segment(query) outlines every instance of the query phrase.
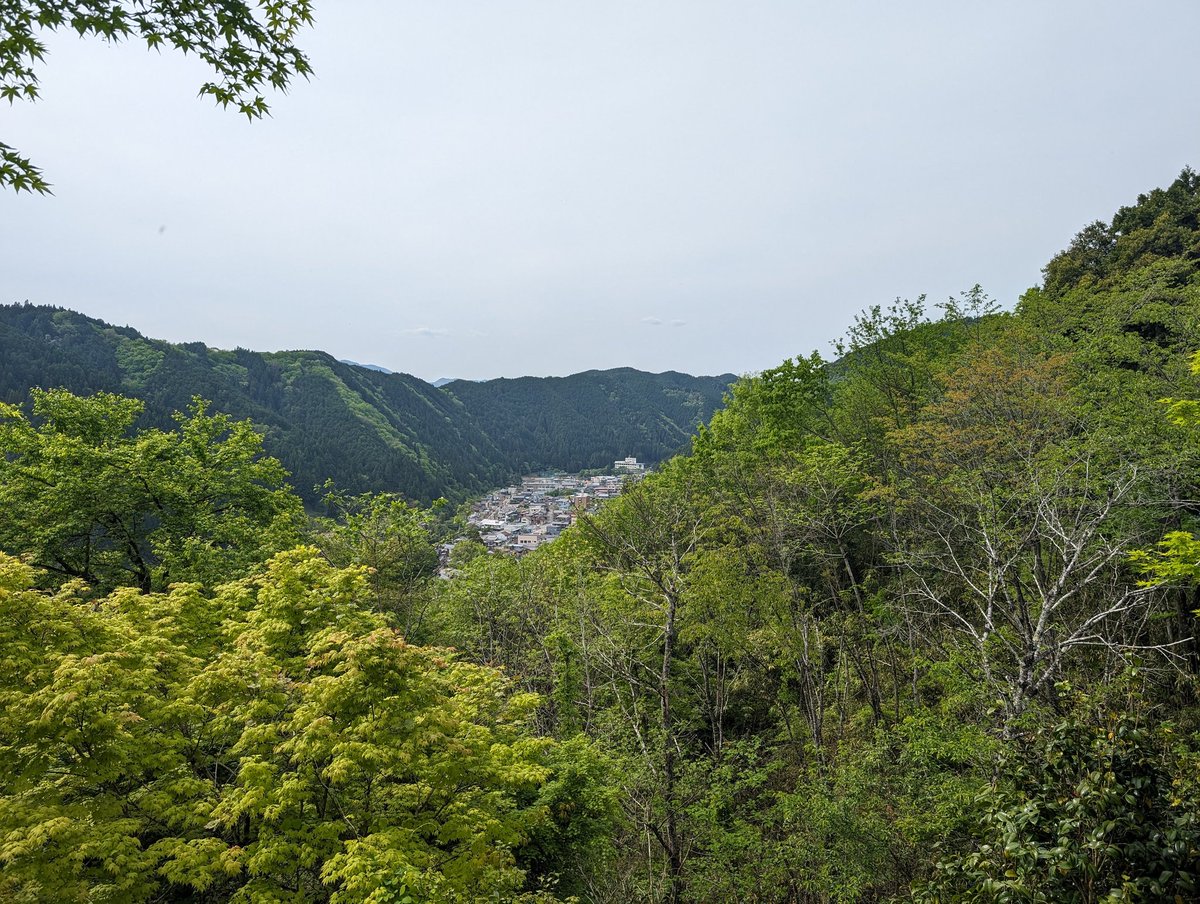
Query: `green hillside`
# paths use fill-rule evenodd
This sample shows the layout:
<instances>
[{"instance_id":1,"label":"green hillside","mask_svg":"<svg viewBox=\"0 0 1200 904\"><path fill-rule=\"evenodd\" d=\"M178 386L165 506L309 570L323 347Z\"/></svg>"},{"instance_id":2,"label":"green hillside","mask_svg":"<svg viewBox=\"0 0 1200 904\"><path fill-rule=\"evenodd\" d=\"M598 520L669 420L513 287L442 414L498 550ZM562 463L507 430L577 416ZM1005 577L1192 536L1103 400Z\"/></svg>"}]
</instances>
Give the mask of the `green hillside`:
<instances>
[{"instance_id":1,"label":"green hillside","mask_svg":"<svg viewBox=\"0 0 1200 904\"><path fill-rule=\"evenodd\" d=\"M672 372L653 374L626 368L604 371L590 371L566 377L499 379L481 382L454 380L444 387L477 421L502 455L502 462L511 470L525 473L553 466L571 471L610 466L615 458L631 455L645 461L658 462L686 448L698 424L706 422L736 378L730 374L717 377L698 377Z\"/></svg>"},{"instance_id":2,"label":"green hillside","mask_svg":"<svg viewBox=\"0 0 1200 904\"><path fill-rule=\"evenodd\" d=\"M298 492L310 503L319 496L314 488L330 478L347 492L392 491L426 502L439 496L458 498L496 485L529 468L559 467L572 470L602 465L629 454L653 462L683 449L695 427L717 408L732 378L694 378L677 374L650 375L631 370L592 372L558 380L533 378L455 384L452 394L411 376L347 364L317 350L268 353L214 350L201 343L171 344L67 310L24 304L0 306L0 400L24 404L32 387L65 388L80 395L105 390L141 398L147 404L140 425L164 427L197 396L211 401L215 409L239 419L250 418L265 432L265 449L284 463Z\"/></svg>"}]
</instances>

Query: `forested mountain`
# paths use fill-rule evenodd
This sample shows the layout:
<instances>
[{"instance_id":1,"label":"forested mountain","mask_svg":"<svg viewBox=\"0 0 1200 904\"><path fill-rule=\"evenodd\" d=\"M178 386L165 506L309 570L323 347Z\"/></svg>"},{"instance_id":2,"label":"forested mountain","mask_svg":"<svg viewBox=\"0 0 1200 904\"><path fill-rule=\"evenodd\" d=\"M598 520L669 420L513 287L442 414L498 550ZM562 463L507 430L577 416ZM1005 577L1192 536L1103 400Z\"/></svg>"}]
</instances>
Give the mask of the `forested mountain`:
<instances>
[{"instance_id":1,"label":"forested mountain","mask_svg":"<svg viewBox=\"0 0 1200 904\"><path fill-rule=\"evenodd\" d=\"M698 377L672 372L653 374L626 368L604 371L590 371L566 377L499 379L484 381L454 380L443 387L469 411L502 455L502 460L509 469L523 474L552 466L572 471L612 466L612 449L624 449L620 456L631 455L645 461L658 462L686 448L697 425L706 422L736 378L730 374L717 377Z\"/></svg>"},{"instance_id":2,"label":"forested mountain","mask_svg":"<svg viewBox=\"0 0 1200 904\"><path fill-rule=\"evenodd\" d=\"M319 495L314 488L330 479L347 492L393 491L424 502L442 496L453 498L499 485L525 469L595 467L631 454L654 462L684 448L693 429L716 409L733 378L694 378L676 374L651 375L630 370L591 372L560 380L530 379L457 384L453 395L411 376L341 362L324 353L308 351L268 353L216 350L199 343L176 344L145 338L129 327L115 327L67 310L25 304L0 306L0 400L23 404L31 387L66 388L80 395L105 390L137 397L146 403L141 425L165 427L198 396L237 419L249 418L265 431L265 449L286 464L298 492L310 503Z\"/></svg>"},{"instance_id":3,"label":"forested mountain","mask_svg":"<svg viewBox=\"0 0 1200 904\"><path fill-rule=\"evenodd\" d=\"M334 904L517 902L521 904L849 904L853 902L1192 902L1200 895L1200 182L1192 171L1081 233L1009 314L975 288L932 317L920 300L866 310L846 333L836 367L812 353L740 381L690 449L525 558L493 555L468 540L454 546L448 579L436 578L437 545L460 529L392 495L339 496L333 517L308 519L253 429L197 407L169 430L130 431L141 403L115 396L36 391L31 410L0 404L0 899L23 901L307 901Z\"/></svg>"}]
</instances>

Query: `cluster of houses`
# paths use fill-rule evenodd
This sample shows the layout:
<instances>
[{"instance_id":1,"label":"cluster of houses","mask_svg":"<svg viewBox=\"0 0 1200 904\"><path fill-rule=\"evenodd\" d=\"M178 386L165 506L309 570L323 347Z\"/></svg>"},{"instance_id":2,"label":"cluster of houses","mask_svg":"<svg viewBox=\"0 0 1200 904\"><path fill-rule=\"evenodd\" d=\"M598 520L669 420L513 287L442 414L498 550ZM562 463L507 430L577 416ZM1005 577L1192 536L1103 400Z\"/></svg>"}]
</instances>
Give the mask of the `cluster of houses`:
<instances>
[{"instance_id":1,"label":"cluster of houses","mask_svg":"<svg viewBox=\"0 0 1200 904\"><path fill-rule=\"evenodd\" d=\"M620 494L626 482L645 475L645 465L632 457L613 463L614 474L585 477L556 472L525 476L520 484L494 491L474 504L467 521L479 531L481 541L492 551L503 550L520 555L554 539L583 513L593 510L604 501Z\"/></svg>"}]
</instances>

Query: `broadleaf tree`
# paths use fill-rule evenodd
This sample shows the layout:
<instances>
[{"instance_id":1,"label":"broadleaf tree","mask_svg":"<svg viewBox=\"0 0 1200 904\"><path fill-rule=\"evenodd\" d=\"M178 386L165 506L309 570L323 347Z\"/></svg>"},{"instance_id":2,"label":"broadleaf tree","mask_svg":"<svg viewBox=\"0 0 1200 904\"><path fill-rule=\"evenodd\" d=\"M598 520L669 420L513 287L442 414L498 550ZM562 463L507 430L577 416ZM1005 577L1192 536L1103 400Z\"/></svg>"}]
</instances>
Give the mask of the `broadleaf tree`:
<instances>
[{"instance_id":1,"label":"broadleaf tree","mask_svg":"<svg viewBox=\"0 0 1200 904\"><path fill-rule=\"evenodd\" d=\"M230 579L298 541L303 515L301 504L284 483L286 473L278 461L262 454L262 439L251 424L208 412L205 404L197 400L189 414L177 416L177 430L130 432L143 406L140 401L104 393L81 398L63 390L33 391L32 418L16 406L0 405L0 505L7 514L0 521L0 549L29 558L31 563L62 580L80 579L101 590L134 585L144 592L167 587L174 580L198 581L211 585Z\"/></svg>"}]
</instances>

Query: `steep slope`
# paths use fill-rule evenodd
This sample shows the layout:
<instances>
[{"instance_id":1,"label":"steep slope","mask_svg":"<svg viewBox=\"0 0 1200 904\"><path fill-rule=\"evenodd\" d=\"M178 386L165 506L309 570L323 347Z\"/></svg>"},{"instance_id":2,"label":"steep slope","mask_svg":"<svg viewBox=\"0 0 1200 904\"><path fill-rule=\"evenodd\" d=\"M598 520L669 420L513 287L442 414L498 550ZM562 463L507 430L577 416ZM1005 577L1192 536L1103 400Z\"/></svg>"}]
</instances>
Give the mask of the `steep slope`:
<instances>
[{"instance_id":1,"label":"steep slope","mask_svg":"<svg viewBox=\"0 0 1200 904\"><path fill-rule=\"evenodd\" d=\"M1095 365L1150 375L1167 373L1187 365L1183 353L1196 351L1200 337L1200 181L1200 175L1186 168L1169 187L1140 195L1135 204L1121 208L1108 224L1097 221L1081 231L1066 250L1055 256L1044 269L1044 286L1028 291L1017 309L1021 318L1036 329L1059 334L1081 345Z\"/></svg>"}]
</instances>

